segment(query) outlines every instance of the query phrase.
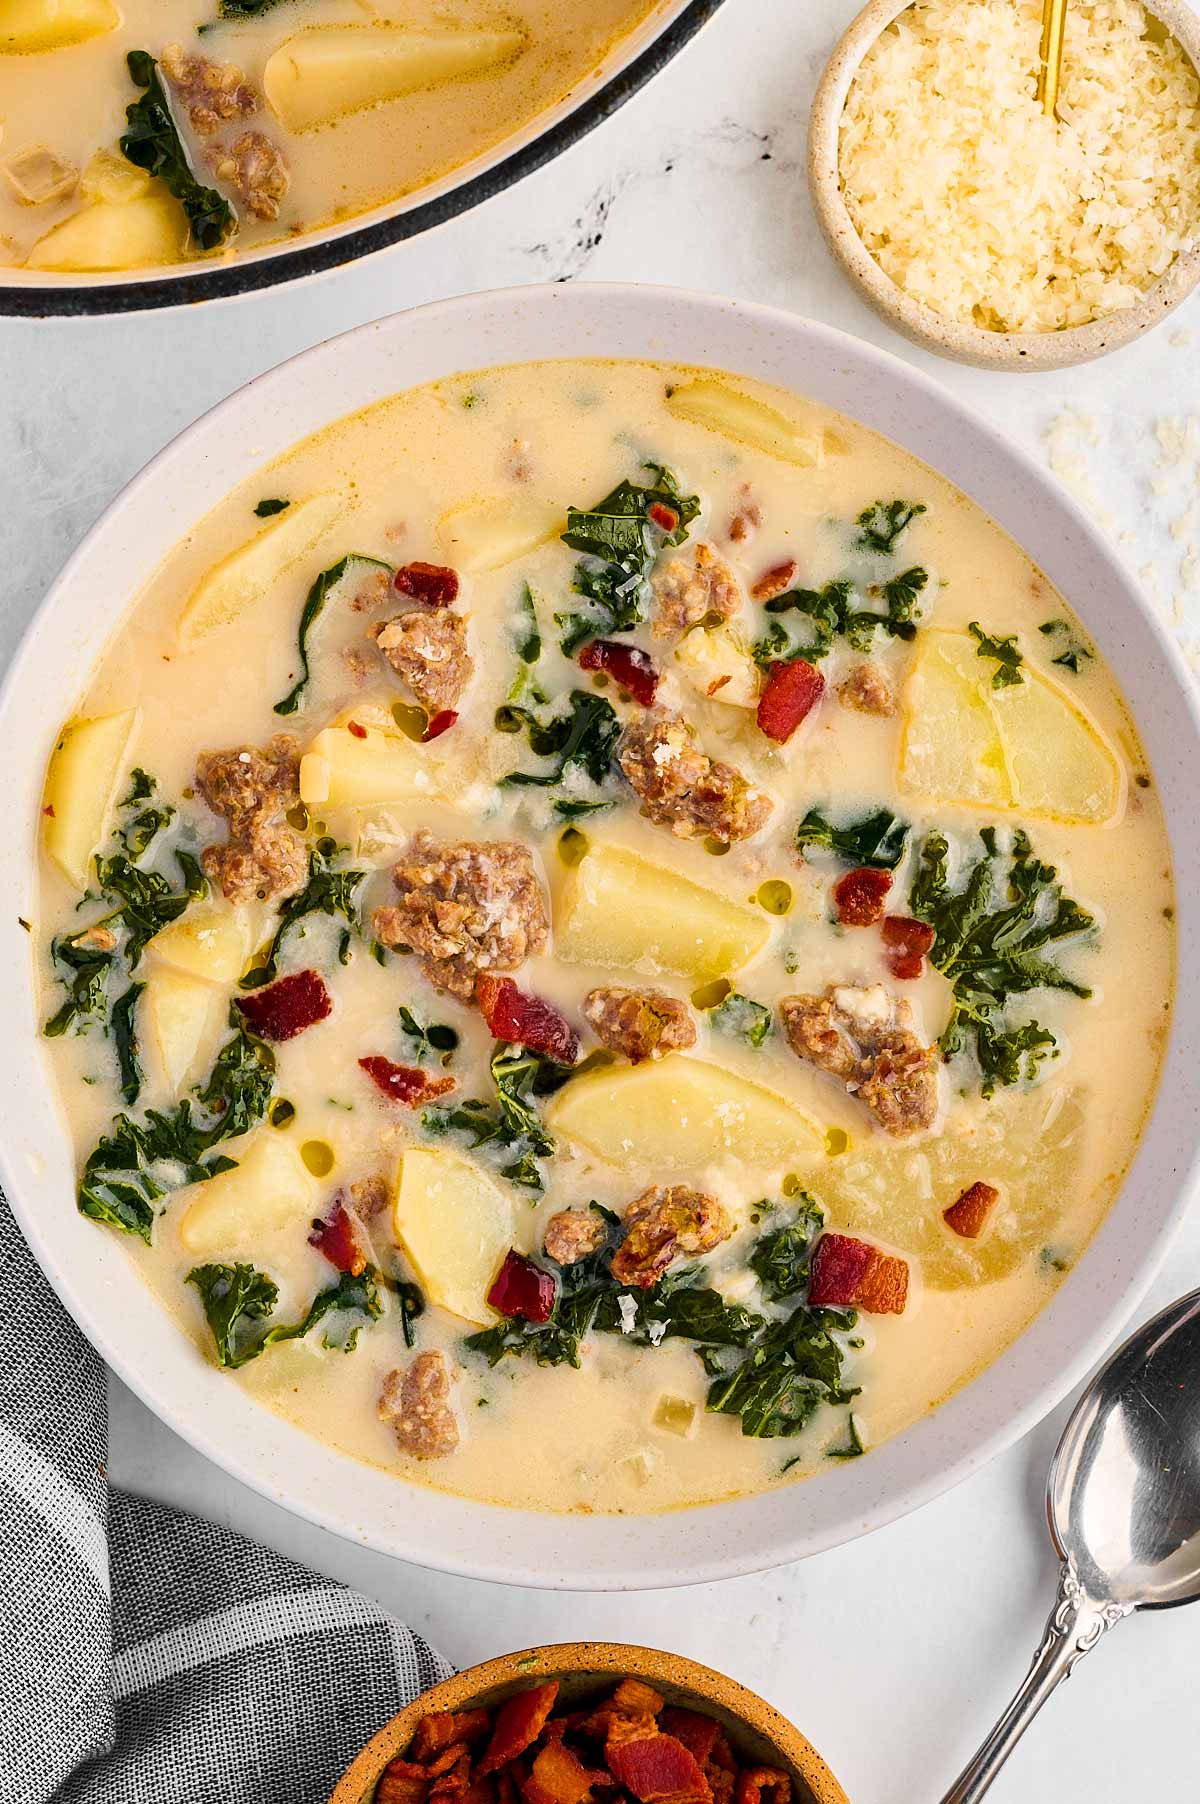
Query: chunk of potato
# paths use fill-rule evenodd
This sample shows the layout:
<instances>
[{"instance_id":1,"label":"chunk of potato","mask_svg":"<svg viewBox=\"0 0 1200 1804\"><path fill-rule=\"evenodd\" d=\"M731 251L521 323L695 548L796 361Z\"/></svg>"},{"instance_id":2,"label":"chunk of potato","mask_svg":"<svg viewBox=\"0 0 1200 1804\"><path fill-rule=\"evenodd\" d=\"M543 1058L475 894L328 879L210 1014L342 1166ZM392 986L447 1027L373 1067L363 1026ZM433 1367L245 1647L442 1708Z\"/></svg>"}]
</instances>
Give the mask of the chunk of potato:
<instances>
[{"instance_id":1,"label":"chunk of potato","mask_svg":"<svg viewBox=\"0 0 1200 1804\"><path fill-rule=\"evenodd\" d=\"M88 884L92 856L106 838L119 787L129 764L132 744L140 723L140 709L133 708L111 715L70 722L62 732L50 760L43 800L44 844L49 855L74 885L82 890Z\"/></svg>"},{"instance_id":2,"label":"chunk of potato","mask_svg":"<svg viewBox=\"0 0 1200 1804\"><path fill-rule=\"evenodd\" d=\"M181 1243L190 1254L210 1257L253 1249L266 1235L285 1228L295 1229L314 1215L316 1185L293 1143L270 1127L258 1130L242 1149L232 1149L239 1162L235 1167L185 1192L195 1198L184 1208L179 1231Z\"/></svg>"},{"instance_id":3,"label":"chunk of potato","mask_svg":"<svg viewBox=\"0 0 1200 1804\"><path fill-rule=\"evenodd\" d=\"M226 985L235 981L243 971L253 938L253 926L246 910L210 906L190 909L179 919L158 932L149 944L148 954L155 961L210 985Z\"/></svg>"},{"instance_id":4,"label":"chunk of potato","mask_svg":"<svg viewBox=\"0 0 1200 1804\"><path fill-rule=\"evenodd\" d=\"M372 25L315 27L291 37L270 55L264 69L263 88L271 108L290 131L303 132L365 108L393 100L411 92L449 82L512 61L525 47L524 34L514 31L421 31Z\"/></svg>"},{"instance_id":5,"label":"chunk of potato","mask_svg":"<svg viewBox=\"0 0 1200 1804\"><path fill-rule=\"evenodd\" d=\"M151 179L149 172L134 165L116 151L100 148L92 156L83 170L79 184L82 193L91 200L123 204L140 197L149 191Z\"/></svg>"},{"instance_id":6,"label":"chunk of potato","mask_svg":"<svg viewBox=\"0 0 1200 1804\"><path fill-rule=\"evenodd\" d=\"M182 255L185 234L183 216L175 200L160 190L123 202L98 201L88 205L37 240L26 259L26 267L73 272L102 272L173 263Z\"/></svg>"},{"instance_id":7,"label":"chunk of potato","mask_svg":"<svg viewBox=\"0 0 1200 1804\"><path fill-rule=\"evenodd\" d=\"M153 970L148 978L144 1002L166 1084L172 1095L177 1097L190 1081L209 1067L229 1011L223 994L210 982L166 967Z\"/></svg>"},{"instance_id":8,"label":"chunk of potato","mask_svg":"<svg viewBox=\"0 0 1200 1804\"><path fill-rule=\"evenodd\" d=\"M79 43L114 30L120 24L120 14L113 0L3 0L0 10L0 54L18 54L48 51Z\"/></svg>"},{"instance_id":9,"label":"chunk of potato","mask_svg":"<svg viewBox=\"0 0 1200 1804\"><path fill-rule=\"evenodd\" d=\"M201 580L185 605L178 627L181 642L188 646L237 619L248 608L263 599L277 581L324 537L342 512L344 503L340 493L320 493L295 504L276 516L267 527L220 562Z\"/></svg>"},{"instance_id":10,"label":"chunk of potato","mask_svg":"<svg viewBox=\"0 0 1200 1804\"><path fill-rule=\"evenodd\" d=\"M1068 823L1099 825L1115 817L1123 801L1124 781L1121 762L1097 725L1063 688L1027 662L1022 668L1025 681L999 689L992 687L993 662L978 657L975 639L952 631L923 634L903 698L904 719L900 755L900 781L905 790L949 802L992 808L1007 808Z\"/></svg>"},{"instance_id":11,"label":"chunk of potato","mask_svg":"<svg viewBox=\"0 0 1200 1804\"><path fill-rule=\"evenodd\" d=\"M544 1117L550 1131L582 1145L606 1162L644 1174L695 1172L712 1163L733 1161L766 1172L821 1149L823 1136L810 1117L785 1098L723 1067L683 1055L670 1055L659 1061L604 1069L569 1082L553 1100Z\"/></svg>"},{"instance_id":12,"label":"chunk of potato","mask_svg":"<svg viewBox=\"0 0 1200 1804\"><path fill-rule=\"evenodd\" d=\"M1058 1220L1077 1189L1085 1131L1085 1114L1078 1091L1064 1084L1043 1083L1027 1091L1010 1090L958 1117L953 1129L913 1146L872 1133L852 1142L848 1151L824 1163L817 1187L835 1228L879 1238L919 1260L924 1283L934 1289L961 1289L1000 1280L1051 1241ZM980 1239L963 1240L944 1223L943 1214L970 1184L980 1180L995 1183L1001 1193Z\"/></svg>"},{"instance_id":13,"label":"chunk of potato","mask_svg":"<svg viewBox=\"0 0 1200 1804\"><path fill-rule=\"evenodd\" d=\"M725 704L750 709L757 708L762 686L761 673L751 658L748 645L737 631L723 625L707 629L697 628L686 635L677 648L674 655L684 677L698 694Z\"/></svg>"},{"instance_id":14,"label":"chunk of potato","mask_svg":"<svg viewBox=\"0 0 1200 1804\"><path fill-rule=\"evenodd\" d=\"M666 971L703 979L715 979L740 969L763 950L770 936L770 925L760 910L735 903L685 877L619 847L593 842L565 880L555 911L555 952L569 961L653 974Z\"/></svg>"},{"instance_id":15,"label":"chunk of potato","mask_svg":"<svg viewBox=\"0 0 1200 1804\"><path fill-rule=\"evenodd\" d=\"M817 467L825 461L825 434L821 428L793 421L769 405L714 379L703 379L676 387L666 402L667 409L676 416L784 460L806 467Z\"/></svg>"},{"instance_id":16,"label":"chunk of potato","mask_svg":"<svg viewBox=\"0 0 1200 1804\"><path fill-rule=\"evenodd\" d=\"M406 1148L397 1178L393 1203L393 1227L396 1240L406 1251L430 1300L471 1323L484 1324L495 1318L485 1296L504 1257L515 1242L512 1203L476 1162L445 1148Z\"/></svg>"},{"instance_id":17,"label":"chunk of potato","mask_svg":"<svg viewBox=\"0 0 1200 1804\"><path fill-rule=\"evenodd\" d=\"M421 744L402 733L385 709L373 707L354 709L317 734L301 759L299 779L301 800L311 808L368 807L423 798L436 799L440 788Z\"/></svg>"},{"instance_id":18,"label":"chunk of potato","mask_svg":"<svg viewBox=\"0 0 1200 1804\"><path fill-rule=\"evenodd\" d=\"M444 514L437 523L437 538L452 562L462 569L486 571L497 569L530 552L565 529L565 517L562 508L541 500L513 498L463 505Z\"/></svg>"}]
</instances>

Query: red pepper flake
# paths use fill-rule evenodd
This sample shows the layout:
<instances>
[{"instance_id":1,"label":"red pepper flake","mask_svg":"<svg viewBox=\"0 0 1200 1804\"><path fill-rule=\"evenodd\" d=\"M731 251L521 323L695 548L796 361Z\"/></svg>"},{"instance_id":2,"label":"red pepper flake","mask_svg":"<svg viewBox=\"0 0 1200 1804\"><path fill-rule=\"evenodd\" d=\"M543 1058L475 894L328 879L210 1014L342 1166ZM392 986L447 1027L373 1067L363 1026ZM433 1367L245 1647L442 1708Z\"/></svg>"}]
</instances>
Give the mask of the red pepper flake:
<instances>
[{"instance_id":1,"label":"red pepper flake","mask_svg":"<svg viewBox=\"0 0 1200 1804\"><path fill-rule=\"evenodd\" d=\"M918 980L923 974L925 957L934 945L935 930L927 924L908 917L890 916L883 921L882 932L885 959L892 974L902 980Z\"/></svg>"},{"instance_id":2,"label":"red pepper flake","mask_svg":"<svg viewBox=\"0 0 1200 1804\"><path fill-rule=\"evenodd\" d=\"M865 927L878 923L883 917L886 900L892 884L892 877L889 872L868 867L859 867L845 874L833 887L833 896L839 923L845 926Z\"/></svg>"},{"instance_id":3,"label":"red pepper flake","mask_svg":"<svg viewBox=\"0 0 1200 1804\"><path fill-rule=\"evenodd\" d=\"M764 602L783 594L791 585L795 578L798 568L797 559L789 558L766 570L752 585L750 592L754 599Z\"/></svg>"},{"instance_id":4,"label":"red pepper flake","mask_svg":"<svg viewBox=\"0 0 1200 1804\"><path fill-rule=\"evenodd\" d=\"M401 1065L382 1055L369 1055L358 1060L359 1066L371 1079L385 1097L411 1107L447 1093L456 1087L456 1080L448 1076L434 1078L420 1068Z\"/></svg>"},{"instance_id":5,"label":"red pepper flake","mask_svg":"<svg viewBox=\"0 0 1200 1804\"><path fill-rule=\"evenodd\" d=\"M415 561L398 568L392 583L397 592L431 608L439 608L451 605L458 596L460 584L458 574L454 569L421 561Z\"/></svg>"},{"instance_id":6,"label":"red pepper flake","mask_svg":"<svg viewBox=\"0 0 1200 1804\"><path fill-rule=\"evenodd\" d=\"M680 517L675 509L661 502L653 502L648 510L648 518L665 533L672 534L678 529Z\"/></svg>"},{"instance_id":7,"label":"red pepper flake","mask_svg":"<svg viewBox=\"0 0 1200 1804\"><path fill-rule=\"evenodd\" d=\"M871 1313L902 1314L906 1305L909 1275L907 1262L855 1237L826 1232L818 1239L812 1258L808 1301L814 1306L857 1307Z\"/></svg>"},{"instance_id":8,"label":"red pepper flake","mask_svg":"<svg viewBox=\"0 0 1200 1804\"><path fill-rule=\"evenodd\" d=\"M555 1303L556 1287L554 1276L515 1250L509 1250L487 1294L487 1303L500 1314L539 1324L549 1320Z\"/></svg>"},{"instance_id":9,"label":"red pepper flake","mask_svg":"<svg viewBox=\"0 0 1200 1804\"><path fill-rule=\"evenodd\" d=\"M350 720L347 724L347 729L350 734L360 740L366 739L368 735L367 729L355 720Z\"/></svg>"},{"instance_id":10,"label":"red pepper flake","mask_svg":"<svg viewBox=\"0 0 1200 1804\"><path fill-rule=\"evenodd\" d=\"M323 979L315 970L308 969L285 976L268 986L235 999L237 1008L253 1032L266 1040L286 1042L327 1017L332 1010L332 1001Z\"/></svg>"},{"instance_id":11,"label":"red pepper flake","mask_svg":"<svg viewBox=\"0 0 1200 1804\"><path fill-rule=\"evenodd\" d=\"M446 709L435 714L430 719L422 736L423 742L428 742L439 737L453 726L459 717L457 711Z\"/></svg>"},{"instance_id":12,"label":"red pepper flake","mask_svg":"<svg viewBox=\"0 0 1200 1804\"><path fill-rule=\"evenodd\" d=\"M365 1270L367 1261L359 1237L357 1224L339 1197L324 1220L314 1220L307 1243L318 1249L337 1271L357 1276Z\"/></svg>"},{"instance_id":13,"label":"red pepper flake","mask_svg":"<svg viewBox=\"0 0 1200 1804\"><path fill-rule=\"evenodd\" d=\"M521 991L512 979L485 975L477 977L475 994L489 1029L496 1040L518 1043L563 1065L574 1065L578 1060L580 1049L578 1036L566 1019L549 1003Z\"/></svg>"},{"instance_id":14,"label":"red pepper flake","mask_svg":"<svg viewBox=\"0 0 1200 1804\"><path fill-rule=\"evenodd\" d=\"M638 647L599 638L584 645L578 655L578 662L582 669L607 672L636 701L645 706L654 704L660 677L649 655Z\"/></svg>"},{"instance_id":15,"label":"red pepper flake","mask_svg":"<svg viewBox=\"0 0 1200 1804\"><path fill-rule=\"evenodd\" d=\"M985 1182L976 1181L961 1193L956 1202L944 1211L943 1218L952 1231L963 1238L974 1240L982 1233L992 1209L999 1198L999 1190Z\"/></svg>"},{"instance_id":16,"label":"red pepper flake","mask_svg":"<svg viewBox=\"0 0 1200 1804\"><path fill-rule=\"evenodd\" d=\"M762 732L777 743L785 743L819 700L825 686L825 680L820 671L803 659L797 659L790 662L776 662L770 666L767 684L758 702L757 723Z\"/></svg>"}]
</instances>

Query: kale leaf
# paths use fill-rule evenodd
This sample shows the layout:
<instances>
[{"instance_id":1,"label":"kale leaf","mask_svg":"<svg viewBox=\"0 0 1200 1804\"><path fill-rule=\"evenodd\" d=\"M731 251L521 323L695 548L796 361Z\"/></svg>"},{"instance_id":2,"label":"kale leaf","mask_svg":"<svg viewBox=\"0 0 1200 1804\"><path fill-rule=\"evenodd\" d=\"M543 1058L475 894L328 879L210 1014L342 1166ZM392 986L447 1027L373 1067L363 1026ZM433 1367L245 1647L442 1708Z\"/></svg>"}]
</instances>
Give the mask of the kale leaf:
<instances>
[{"instance_id":1,"label":"kale leaf","mask_svg":"<svg viewBox=\"0 0 1200 1804\"><path fill-rule=\"evenodd\" d=\"M402 1335L406 1347L412 1349L416 1343L415 1322L425 1313L426 1299L418 1284L411 1280L392 1280L392 1286L397 1296Z\"/></svg>"},{"instance_id":2,"label":"kale leaf","mask_svg":"<svg viewBox=\"0 0 1200 1804\"><path fill-rule=\"evenodd\" d=\"M126 60L131 80L144 92L141 98L129 104L126 110L127 129L120 139L120 151L131 163L164 182L170 193L181 203L198 250L206 252L219 248L237 223L231 205L216 189L202 185L193 171L171 111L155 58L144 50L128 51Z\"/></svg>"},{"instance_id":3,"label":"kale leaf","mask_svg":"<svg viewBox=\"0 0 1200 1804\"><path fill-rule=\"evenodd\" d=\"M927 511L925 504L905 502L899 498L888 502L877 501L860 513L857 520L859 531L855 543L861 547L886 556L894 553L897 541L913 520Z\"/></svg>"},{"instance_id":4,"label":"kale leaf","mask_svg":"<svg viewBox=\"0 0 1200 1804\"><path fill-rule=\"evenodd\" d=\"M731 991L722 1001L707 1011L710 1024L719 1031L742 1038L755 1048L761 1047L771 1031L772 1015L769 1008L735 991Z\"/></svg>"},{"instance_id":5,"label":"kale leaf","mask_svg":"<svg viewBox=\"0 0 1200 1804\"><path fill-rule=\"evenodd\" d=\"M138 1000L145 988L145 983L136 982L130 984L113 1006L111 1013L112 1034L118 1062L120 1094L128 1106L135 1104L141 1091L143 1079L139 1055L140 1050L134 1015Z\"/></svg>"},{"instance_id":6,"label":"kale leaf","mask_svg":"<svg viewBox=\"0 0 1200 1804\"><path fill-rule=\"evenodd\" d=\"M997 667L992 676L992 687L998 689L1022 684L1025 680L1021 670L1023 658L1014 633L1000 637L988 635L977 621L971 621L968 630L977 642L977 656L997 660Z\"/></svg>"},{"instance_id":7,"label":"kale leaf","mask_svg":"<svg viewBox=\"0 0 1200 1804\"><path fill-rule=\"evenodd\" d=\"M894 870L902 859L910 826L883 807L874 813L836 828L816 810L810 810L796 830L796 846L802 851L811 846L825 849L858 866Z\"/></svg>"},{"instance_id":8,"label":"kale leaf","mask_svg":"<svg viewBox=\"0 0 1200 1804\"><path fill-rule=\"evenodd\" d=\"M291 715L300 708L305 690L310 679L309 635L325 606L328 596L341 582L352 565L361 564L391 572L394 567L382 560L360 553L349 553L317 575L310 588L303 606L297 632L298 652L301 674L284 698L274 705L274 712L281 715ZM259 503L258 513L265 504ZM268 511L278 511L272 505Z\"/></svg>"},{"instance_id":9,"label":"kale leaf","mask_svg":"<svg viewBox=\"0 0 1200 1804\"><path fill-rule=\"evenodd\" d=\"M257 518L266 518L274 516L286 510L291 504L289 500L278 498L264 498L257 503L253 511Z\"/></svg>"},{"instance_id":10,"label":"kale leaf","mask_svg":"<svg viewBox=\"0 0 1200 1804\"><path fill-rule=\"evenodd\" d=\"M830 654L837 636L844 636L852 648L863 653L871 649L877 629L907 642L915 637L917 605L928 582L928 573L918 565L895 575L878 590L886 611L856 606L854 585L847 579L829 582L820 590L792 589L765 602L766 613L775 616L795 612L811 623L807 636L801 641L793 641L778 618L771 623L767 635L753 646L753 656L760 665L799 658L815 663Z\"/></svg>"},{"instance_id":11,"label":"kale leaf","mask_svg":"<svg viewBox=\"0 0 1200 1804\"><path fill-rule=\"evenodd\" d=\"M248 1264L207 1264L192 1268L184 1280L199 1290L206 1318L213 1335L218 1365L226 1369L239 1369L273 1345L302 1338L329 1314L357 1314L370 1321L382 1315L375 1267L367 1265L361 1274L341 1273L336 1282L318 1293L303 1318L293 1324L280 1323L259 1334L256 1325L269 1320L278 1299L278 1288L271 1278ZM323 1345L348 1352L354 1349L363 1321L359 1321L337 1342L327 1334Z\"/></svg>"},{"instance_id":12,"label":"kale leaf","mask_svg":"<svg viewBox=\"0 0 1200 1804\"><path fill-rule=\"evenodd\" d=\"M351 932L359 926L355 891L367 874L361 869L334 869L333 860L344 850L328 839L323 839L310 849L308 876L303 888L285 900L280 907L277 927L264 961L240 978L240 988L257 988L273 980L277 973L284 940L293 927L309 914L324 914L331 917L342 917L346 924L340 937L339 958L343 964L348 961Z\"/></svg>"},{"instance_id":13,"label":"kale leaf","mask_svg":"<svg viewBox=\"0 0 1200 1804\"><path fill-rule=\"evenodd\" d=\"M575 690L569 695L567 712L544 722L525 709L508 708L505 712L525 727L531 748L538 757L552 757L556 763L542 774L513 770L500 780L502 787L525 786L548 788L561 783L570 769L580 769L596 785L604 783L610 772L622 726L611 704L606 698L587 691Z\"/></svg>"},{"instance_id":14,"label":"kale leaf","mask_svg":"<svg viewBox=\"0 0 1200 1804\"><path fill-rule=\"evenodd\" d=\"M762 1284L764 1293L769 1300L777 1301L795 1296L807 1286L809 1278L809 1257L813 1240L824 1224L824 1212L815 1198L802 1190L795 1199L798 1212L792 1220L760 1237L751 1251L747 1262Z\"/></svg>"},{"instance_id":15,"label":"kale leaf","mask_svg":"<svg viewBox=\"0 0 1200 1804\"><path fill-rule=\"evenodd\" d=\"M231 1010L232 1037L221 1050L206 1083L197 1095L198 1120L188 1097L167 1113L149 1109L141 1122L123 1113L117 1115L84 1164L77 1195L77 1208L90 1218L135 1234L150 1244L155 1202L177 1185L203 1181L233 1167L237 1162L213 1150L223 1141L243 1134L265 1115L274 1085L275 1059L271 1048L248 1032L236 1012Z\"/></svg>"},{"instance_id":16,"label":"kale leaf","mask_svg":"<svg viewBox=\"0 0 1200 1804\"><path fill-rule=\"evenodd\" d=\"M406 1005L399 1006L400 1031L410 1043L409 1055L419 1064L435 1054L443 1065L449 1064L453 1054L459 1043L459 1036L456 1030L446 1024L430 1024L427 1028L421 1025L411 1010Z\"/></svg>"},{"instance_id":17,"label":"kale leaf","mask_svg":"<svg viewBox=\"0 0 1200 1804\"><path fill-rule=\"evenodd\" d=\"M866 1450L855 1414L851 1411L848 1416L847 1431L847 1443L841 1447L831 1447L826 1449L826 1457L837 1460L843 1460L861 1456Z\"/></svg>"},{"instance_id":18,"label":"kale leaf","mask_svg":"<svg viewBox=\"0 0 1200 1804\"><path fill-rule=\"evenodd\" d=\"M709 1411L739 1416L743 1434L761 1439L799 1434L822 1404L835 1405L850 1401L859 1391L842 1385L843 1350L834 1333L847 1331L855 1324L854 1312L800 1306L788 1317L765 1328L741 1361L716 1375L708 1391L706 1406Z\"/></svg>"},{"instance_id":19,"label":"kale leaf","mask_svg":"<svg viewBox=\"0 0 1200 1804\"><path fill-rule=\"evenodd\" d=\"M665 467L646 463L649 481L642 485L624 478L609 495L589 509L569 508L563 542L584 556L577 565L572 588L592 605L578 614L556 616L557 623L567 628L560 643L565 654L570 656L585 640L598 634L630 630L645 618L650 571L662 547L681 545L700 510L699 497L681 494L677 478ZM665 510L678 522L670 530L652 519L650 510Z\"/></svg>"},{"instance_id":20,"label":"kale leaf","mask_svg":"<svg viewBox=\"0 0 1200 1804\"><path fill-rule=\"evenodd\" d=\"M1011 997L1047 987L1087 999L1092 990L1068 976L1056 961L1059 947L1092 931L1095 918L1062 891L1055 868L1036 859L1026 833L1014 831L1007 851L1000 851L995 828L982 829L983 855L966 868L957 887L950 887L948 841L942 833L929 833L922 846L909 902L914 915L934 928L935 940L928 957L953 985L953 1008L939 1044L947 1060L973 1043L982 1076L982 1094L990 1097L996 1088L1032 1078L1045 1056L1056 1048L1055 1036L1036 1021L1009 1026L1004 1012Z\"/></svg>"},{"instance_id":21,"label":"kale leaf","mask_svg":"<svg viewBox=\"0 0 1200 1804\"><path fill-rule=\"evenodd\" d=\"M538 1159L554 1156L555 1142L547 1132L531 1099L553 1093L571 1077L572 1069L519 1046L498 1043L489 1064L496 1091L495 1104L472 1098L452 1106L427 1108L422 1114L422 1125L436 1136L452 1132L468 1135L471 1148L490 1146L500 1153L514 1153L513 1159L499 1166L500 1173L511 1182L538 1192L544 1190L544 1179Z\"/></svg>"}]
</instances>

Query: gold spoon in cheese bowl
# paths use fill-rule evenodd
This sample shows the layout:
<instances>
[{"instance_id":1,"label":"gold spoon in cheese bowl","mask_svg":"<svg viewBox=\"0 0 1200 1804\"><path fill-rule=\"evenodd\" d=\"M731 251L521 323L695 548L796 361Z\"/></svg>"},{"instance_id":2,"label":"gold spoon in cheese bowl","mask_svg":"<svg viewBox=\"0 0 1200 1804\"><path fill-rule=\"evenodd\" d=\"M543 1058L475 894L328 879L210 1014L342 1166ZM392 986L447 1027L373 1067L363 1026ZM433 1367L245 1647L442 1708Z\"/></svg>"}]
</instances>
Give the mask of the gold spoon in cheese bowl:
<instances>
[{"instance_id":1,"label":"gold spoon in cheese bowl","mask_svg":"<svg viewBox=\"0 0 1200 1804\"><path fill-rule=\"evenodd\" d=\"M1037 95L1047 117L1059 117L1057 110L1062 64L1067 6L1067 0L1044 0Z\"/></svg>"},{"instance_id":2,"label":"gold spoon in cheese bowl","mask_svg":"<svg viewBox=\"0 0 1200 1804\"><path fill-rule=\"evenodd\" d=\"M1106 1631L1135 1610L1166 1608L1200 1599L1200 1289L1177 1301L1136 1331L1093 1378L1071 1415L1052 1462L1046 1491L1050 1534L1063 1562L1056 1601L1028 1675L994 1730L943 1799L941 1804L977 1804L1039 1709Z\"/></svg>"}]
</instances>

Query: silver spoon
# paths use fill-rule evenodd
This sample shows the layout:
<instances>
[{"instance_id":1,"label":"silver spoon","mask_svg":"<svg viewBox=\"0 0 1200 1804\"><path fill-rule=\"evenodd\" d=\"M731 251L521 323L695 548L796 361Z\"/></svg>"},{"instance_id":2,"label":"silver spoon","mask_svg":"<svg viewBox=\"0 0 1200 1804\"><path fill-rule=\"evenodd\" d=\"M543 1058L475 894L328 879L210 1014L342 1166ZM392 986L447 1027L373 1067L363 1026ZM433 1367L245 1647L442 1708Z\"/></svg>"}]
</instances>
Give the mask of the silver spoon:
<instances>
[{"instance_id":1,"label":"silver spoon","mask_svg":"<svg viewBox=\"0 0 1200 1804\"><path fill-rule=\"evenodd\" d=\"M1056 1602L1027 1677L1000 1721L944 1798L941 1804L975 1804L988 1790L1013 1748L1047 1699L1108 1630L1134 1610L1182 1605L1200 1597L1200 1292L1190 1292L1136 1331L1095 1376L1068 1421L1051 1466L1046 1492L1050 1534L1063 1563Z\"/></svg>"}]
</instances>

